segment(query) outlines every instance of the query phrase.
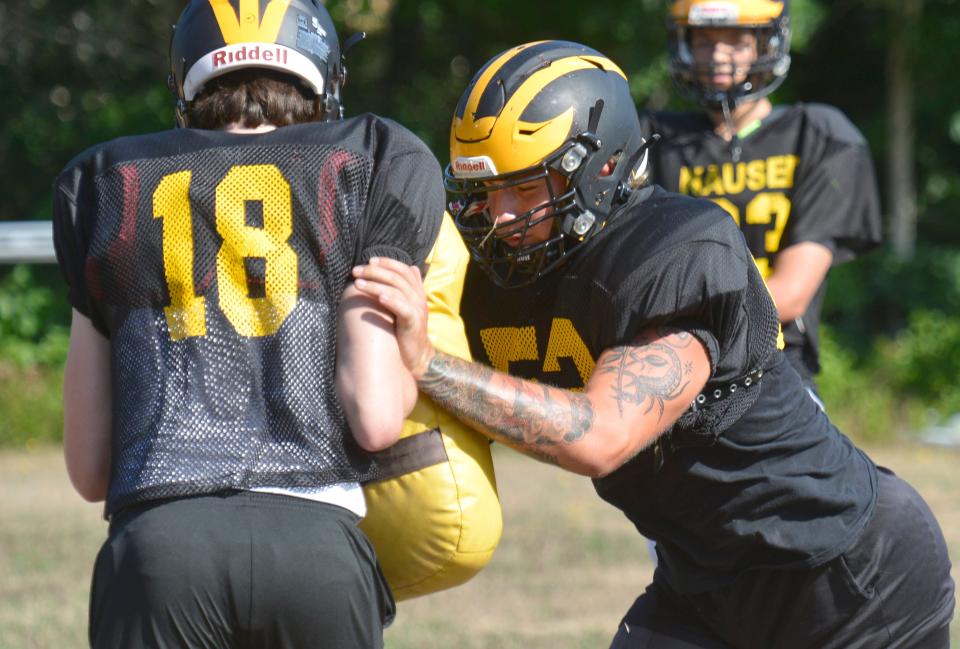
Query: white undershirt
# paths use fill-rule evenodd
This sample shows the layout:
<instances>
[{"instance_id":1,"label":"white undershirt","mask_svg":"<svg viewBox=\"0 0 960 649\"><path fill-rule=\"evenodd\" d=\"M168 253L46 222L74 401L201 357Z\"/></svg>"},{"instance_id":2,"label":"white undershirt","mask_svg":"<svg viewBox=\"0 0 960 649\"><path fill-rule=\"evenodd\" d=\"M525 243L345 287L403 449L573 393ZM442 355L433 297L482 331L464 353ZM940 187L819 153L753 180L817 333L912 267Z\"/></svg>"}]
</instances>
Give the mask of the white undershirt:
<instances>
[{"instance_id":1,"label":"white undershirt","mask_svg":"<svg viewBox=\"0 0 960 649\"><path fill-rule=\"evenodd\" d=\"M366 504L362 488L359 483L353 482L331 484L323 487L263 487L251 489L249 491L291 496L308 500L336 505L344 508L363 518L366 514Z\"/></svg>"}]
</instances>

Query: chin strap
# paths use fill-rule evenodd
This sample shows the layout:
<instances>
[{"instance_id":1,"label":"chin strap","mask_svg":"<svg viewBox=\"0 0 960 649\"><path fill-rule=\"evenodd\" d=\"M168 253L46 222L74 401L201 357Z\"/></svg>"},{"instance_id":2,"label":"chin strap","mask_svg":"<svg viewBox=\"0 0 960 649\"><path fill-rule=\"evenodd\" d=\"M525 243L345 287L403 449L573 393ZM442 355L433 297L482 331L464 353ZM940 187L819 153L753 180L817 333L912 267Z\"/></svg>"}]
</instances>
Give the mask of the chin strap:
<instances>
[{"instance_id":1,"label":"chin strap","mask_svg":"<svg viewBox=\"0 0 960 649\"><path fill-rule=\"evenodd\" d=\"M731 155L734 163L739 162L742 154L742 145L733 120L731 111L729 98L725 97L721 102L722 111L726 126L731 135L730 145Z\"/></svg>"},{"instance_id":2,"label":"chin strap","mask_svg":"<svg viewBox=\"0 0 960 649\"><path fill-rule=\"evenodd\" d=\"M635 166L640 160L654 145L658 144L662 137L659 133L654 133L640 145L627 162L627 170L632 173Z\"/></svg>"},{"instance_id":3,"label":"chin strap","mask_svg":"<svg viewBox=\"0 0 960 649\"><path fill-rule=\"evenodd\" d=\"M341 48L340 62L341 62L339 75L327 85L334 88L333 92L325 92L322 98L318 98L318 107L323 120L327 121L343 119L345 113L343 103L340 96L343 88L346 84L347 76L346 55L353 47L367 38L366 32L360 31L349 36L344 42Z\"/></svg>"},{"instance_id":4,"label":"chin strap","mask_svg":"<svg viewBox=\"0 0 960 649\"><path fill-rule=\"evenodd\" d=\"M626 162L627 180L634 175L640 175L635 173L635 166L640 163L643 168L642 174L645 176L649 175L648 168L648 161L646 157L649 151L654 145L658 144L662 137L659 133L653 133L649 138L644 140L642 143ZM630 187L630 183L625 180L620 182L614 202L615 205L625 202L634 189ZM647 184L645 179L642 184Z\"/></svg>"}]
</instances>

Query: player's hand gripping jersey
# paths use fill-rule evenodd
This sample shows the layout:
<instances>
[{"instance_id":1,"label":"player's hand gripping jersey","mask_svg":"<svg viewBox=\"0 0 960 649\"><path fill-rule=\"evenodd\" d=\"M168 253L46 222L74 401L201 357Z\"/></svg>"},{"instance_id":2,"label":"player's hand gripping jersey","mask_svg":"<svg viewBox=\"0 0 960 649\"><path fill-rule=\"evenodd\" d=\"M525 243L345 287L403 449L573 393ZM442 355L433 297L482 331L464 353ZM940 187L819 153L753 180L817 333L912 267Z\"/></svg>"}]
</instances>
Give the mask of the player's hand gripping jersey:
<instances>
[{"instance_id":1,"label":"player's hand gripping jersey","mask_svg":"<svg viewBox=\"0 0 960 649\"><path fill-rule=\"evenodd\" d=\"M881 239L881 225L875 178L869 151L861 134L839 111L825 105L801 104L788 107L775 107L771 115L739 132L740 158L733 160L731 143L718 136L705 113L664 113L644 115L646 133L659 133L664 137L650 156L654 181L669 190L711 199L726 210L739 225L765 278L769 275L781 250L804 241L823 244L833 252L835 265L877 246ZM813 297L803 319L783 325L787 351L797 368L808 377L819 371L818 321L826 286L825 282Z\"/></svg>"},{"instance_id":2,"label":"player's hand gripping jersey","mask_svg":"<svg viewBox=\"0 0 960 649\"><path fill-rule=\"evenodd\" d=\"M108 515L139 501L257 487L318 488L332 483L364 481L378 477L378 464L352 440L334 390L336 311L353 266L377 254L422 266L440 227L444 198L437 161L421 142L393 122L366 115L342 121L286 127L258 136L188 129L112 141L81 154L59 175L55 193L55 241L74 307L110 339L113 398L112 472L106 506Z\"/></svg>"}]
</instances>

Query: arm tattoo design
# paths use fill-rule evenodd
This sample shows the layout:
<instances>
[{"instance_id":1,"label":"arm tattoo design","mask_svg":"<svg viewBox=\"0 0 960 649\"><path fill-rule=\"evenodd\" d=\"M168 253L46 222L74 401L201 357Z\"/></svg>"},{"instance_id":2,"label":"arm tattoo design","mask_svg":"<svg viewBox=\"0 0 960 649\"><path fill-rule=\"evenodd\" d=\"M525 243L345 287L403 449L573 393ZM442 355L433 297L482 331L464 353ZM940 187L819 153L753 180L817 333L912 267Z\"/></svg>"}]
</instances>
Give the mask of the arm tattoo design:
<instances>
[{"instance_id":1,"label":"arm tattoo design","mask_svg":"<svg viewBox=\"0 0 960 649\"><path fill-rule=\"evenodd\" d=\"M637 345L612 348L602 356L595 373L616 374L612 392L622 418L625 405L649 404L645 412L649 413L655 405L659 408L659 417L663 416L666 402L680 397L688 383L682 380L692 372L692 364L682 362L676 350L685 348L693 343L693 338L688 332L680 331L659 330L656 340L639 339Z\"/></svg>"},{"instance_id":2,"label":"arm tattoo design","mask_svg":"<svg viewBox=\"0 0 960 649\"><path fill-rule=\"evenodd\" d=\"M520 379L496 372L491 368L437 352L418 384L419 388L439 405L475 427L486 431L493 438L544 461L555 464L557 460L553 447L563 444L571 444L583 438L593 423L594 415L591 403L584 395Z\"/></svg>"}]
</instances>

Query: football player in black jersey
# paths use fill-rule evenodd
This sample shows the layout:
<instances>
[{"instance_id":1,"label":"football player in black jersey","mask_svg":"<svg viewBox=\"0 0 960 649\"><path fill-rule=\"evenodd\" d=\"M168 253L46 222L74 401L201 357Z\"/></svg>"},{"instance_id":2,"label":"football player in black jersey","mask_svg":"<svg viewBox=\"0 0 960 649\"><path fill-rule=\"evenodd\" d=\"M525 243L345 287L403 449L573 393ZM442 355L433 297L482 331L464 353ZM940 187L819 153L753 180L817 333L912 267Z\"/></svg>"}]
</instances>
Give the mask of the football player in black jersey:
<instances>
[{"instance_id":1,"label":"football player in black jersey","mask_svg":"<svg viewBox=\"0 0 960 649\"><path fill-rule=\"evenodd\" d=\"M705 112L644 114L644 133L660 133L664 139L651 155L652 180L669 190L709 198L725 209L740 227L768 285L783 323L787 356L802 375L815 397L814 378L820 367L818 327L829 268L877 246L881 239L881 224L876 182L867 143L853 124L838 109L820 104L773 105L767 96L785 80L790 63L790 21L788 0L671 0L668 20L669 68L677 89L703 106Z\"/></svg>"},{"instance_id":2,"label":"football player in black jersey","mask_svg":"<svg viewBox=\"0 0 960 649\"><path fill-rule=\"evenodd\" d=\"M66 464L76 490L89 501L104 501L111 529L96 562L91 598L90 643L95 648L223 647L381 647L383 625L394 617L394 602L367 537L356 526L366 507L360 483L379 475L374 452L395 442L418 394L400 356L391 314L354 288L349 269L374 255L420 266L431 249L445 209L441 168L423 143L396 123L368 114L341 120L340 90L346 75L332 19L318 0L193 0L178 18L171 45L171 77L180 129L108 141L81 154L68 164L55 183L55 246L74 310L64 391Z\"/></svg>"},{"instance_id":3,"label":"football player in black jersey","mask_svg":"<svg viewBox=\"0 0 960 649\"><path fill-rule=\"evenodd\" d=\"M625 76L606 56L576 43L549 41L515 47L494 58L476 74L455 111L446 179L457 197L455 217L474 258L464 291L463 313L474 357L486 363L468 363L434 351L425 333L426 310L418 268L380 259L353 270L357 287L395 313L401 351L421 390L473 427L525 454L593 478L598 495L623 511L642 534L657 541L660 559L652 583L628 611L613 641L613 648L947 648L955 594L945 542L933 514L915 490L853 445L808 396L799 375L779 350L777 312L741 234L726 212L713 203L644 184L646 152Z\"/></svg>"}]
</instances>

